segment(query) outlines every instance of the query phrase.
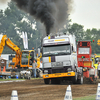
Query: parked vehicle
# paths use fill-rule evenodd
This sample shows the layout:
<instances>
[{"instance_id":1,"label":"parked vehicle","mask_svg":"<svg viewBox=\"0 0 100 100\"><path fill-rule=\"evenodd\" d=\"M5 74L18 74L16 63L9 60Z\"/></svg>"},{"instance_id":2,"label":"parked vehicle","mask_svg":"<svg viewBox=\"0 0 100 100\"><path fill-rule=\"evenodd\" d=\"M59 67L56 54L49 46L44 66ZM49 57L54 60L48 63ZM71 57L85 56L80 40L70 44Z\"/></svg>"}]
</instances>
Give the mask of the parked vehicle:
<instances>
[{"instance_id":1,"label":"parked vehicle","mask_svg":"<svg viewBox=\"0 0 100 100\"><path fill-rule=\"evenodd\" d=\"M95 75L95 69L92 65L92 53L91 42L95 42L93 41L95 40L91 41L88 40L88 41L83 40L85 41L80 41L80 39L77 43L77 55L78 67L79 67L83 69L83 74L84 78L88 79L91 81L89 82L94 82L96 80Z\"/></svg>"}]
</instances>

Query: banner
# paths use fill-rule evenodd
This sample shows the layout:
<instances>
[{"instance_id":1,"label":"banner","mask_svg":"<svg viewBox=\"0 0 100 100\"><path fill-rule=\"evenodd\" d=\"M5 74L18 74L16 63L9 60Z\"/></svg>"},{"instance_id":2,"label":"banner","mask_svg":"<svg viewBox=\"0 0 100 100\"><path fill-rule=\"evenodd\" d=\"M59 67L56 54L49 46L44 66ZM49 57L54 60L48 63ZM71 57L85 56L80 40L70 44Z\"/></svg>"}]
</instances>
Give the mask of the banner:
<instances>
[{"instance_id":1,"label":"banner","mask_svg":"<svg viewBox=\"0 0 100 100\"><path fill-rule=\"evenodd\" d=\"M25 33L25 46L27 50L28 48L28 39L26 31Z\"/></svg>"},{"instance_id":2,"label":"banner","mask_svg":"<svg viewBox=\"0 0 100 100\"><path fill-rule=\"evenodd\" d=\"M25 36L24 32L22 32L22 36L23 40L24 49L26 49L25 44Z\"/></svg>"}]
</instances>

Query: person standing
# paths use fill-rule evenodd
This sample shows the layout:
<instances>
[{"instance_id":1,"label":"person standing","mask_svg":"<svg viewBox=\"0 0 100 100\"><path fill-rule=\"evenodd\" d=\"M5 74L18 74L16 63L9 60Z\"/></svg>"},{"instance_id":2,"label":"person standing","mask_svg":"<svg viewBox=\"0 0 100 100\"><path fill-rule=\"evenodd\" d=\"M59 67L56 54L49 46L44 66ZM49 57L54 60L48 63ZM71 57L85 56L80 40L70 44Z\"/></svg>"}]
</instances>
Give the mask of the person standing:
<instances>
[{"instance_id":1,"label":"person standing","mask_svg":"<svg viewBox=\"0 0 100 100\"><path fill-rule=\"evenodd\" d=\"M36 77L36 70L37 64L35 60L33 60L33 65L32 63L33 71L33 75L35 79Z\"/></svg>"},{"instance_id":2,"label":"person standing","mask_svg":"<svg viewBox=\"0 0 100 100\"><path fill-rule=\"evenodd\" d=\"M100 80L100 62L98 62L98 74Z\"/></svg>"},{"instance_id":3,"label":"person standing","mask_svg":"<svg viewBox=\"0 0 100 100\"><path fill-rule=\"evenodd\" d=\"M40 63L40 69L42 70L43 69L42 60Z\"/></svg>"}]
</instances>

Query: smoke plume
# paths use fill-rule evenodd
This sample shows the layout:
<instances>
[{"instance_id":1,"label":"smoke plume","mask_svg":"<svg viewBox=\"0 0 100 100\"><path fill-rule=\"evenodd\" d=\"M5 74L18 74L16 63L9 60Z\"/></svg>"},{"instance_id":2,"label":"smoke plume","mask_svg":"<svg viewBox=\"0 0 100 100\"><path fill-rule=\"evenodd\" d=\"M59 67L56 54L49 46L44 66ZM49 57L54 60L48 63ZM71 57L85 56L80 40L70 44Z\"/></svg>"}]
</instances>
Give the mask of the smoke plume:
<instances>
[{"instance_id":1,"label":"smoke plume","mask_svg":"<svg viewBox=\"0 0 100 100\"><path fill-rule=\"evenodd\" d=\"M69 11L72 9L70 9L71 7L70 6L72 2L72 0L11 0L17 3L15 4L21 9L25 11L31 15L36 19L42 21L40 22L44 23L46 30L47 35L49 35L50 32L54 30L56 30L56 28L59 29L63 24L64 26L64 24L68 17Z\"/></svg>"}]
</instances>

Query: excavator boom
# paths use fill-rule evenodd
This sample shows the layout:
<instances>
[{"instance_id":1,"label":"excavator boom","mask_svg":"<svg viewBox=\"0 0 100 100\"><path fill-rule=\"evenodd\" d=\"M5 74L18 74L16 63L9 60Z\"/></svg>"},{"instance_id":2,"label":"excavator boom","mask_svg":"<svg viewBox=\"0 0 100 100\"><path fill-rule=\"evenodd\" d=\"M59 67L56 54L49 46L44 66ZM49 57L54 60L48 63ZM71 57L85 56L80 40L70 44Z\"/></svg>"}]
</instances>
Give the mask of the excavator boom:
<instances>
[{"instance_id":1,"label":"excavator boom","mask_svg":"<svg viewBox=\"0 0 100 100\"><path fill-rule=\"evenodd\" d=\"M15 66L18 65L18 64L20 60L21 53L21 49L10 40L7 36L8 35L3 35L3 36L0 43L0 57L2 53L5 46L9 47L10 49L16 52L16 57L15 55L16 59Z\"/></svg>"}]
</instances>

